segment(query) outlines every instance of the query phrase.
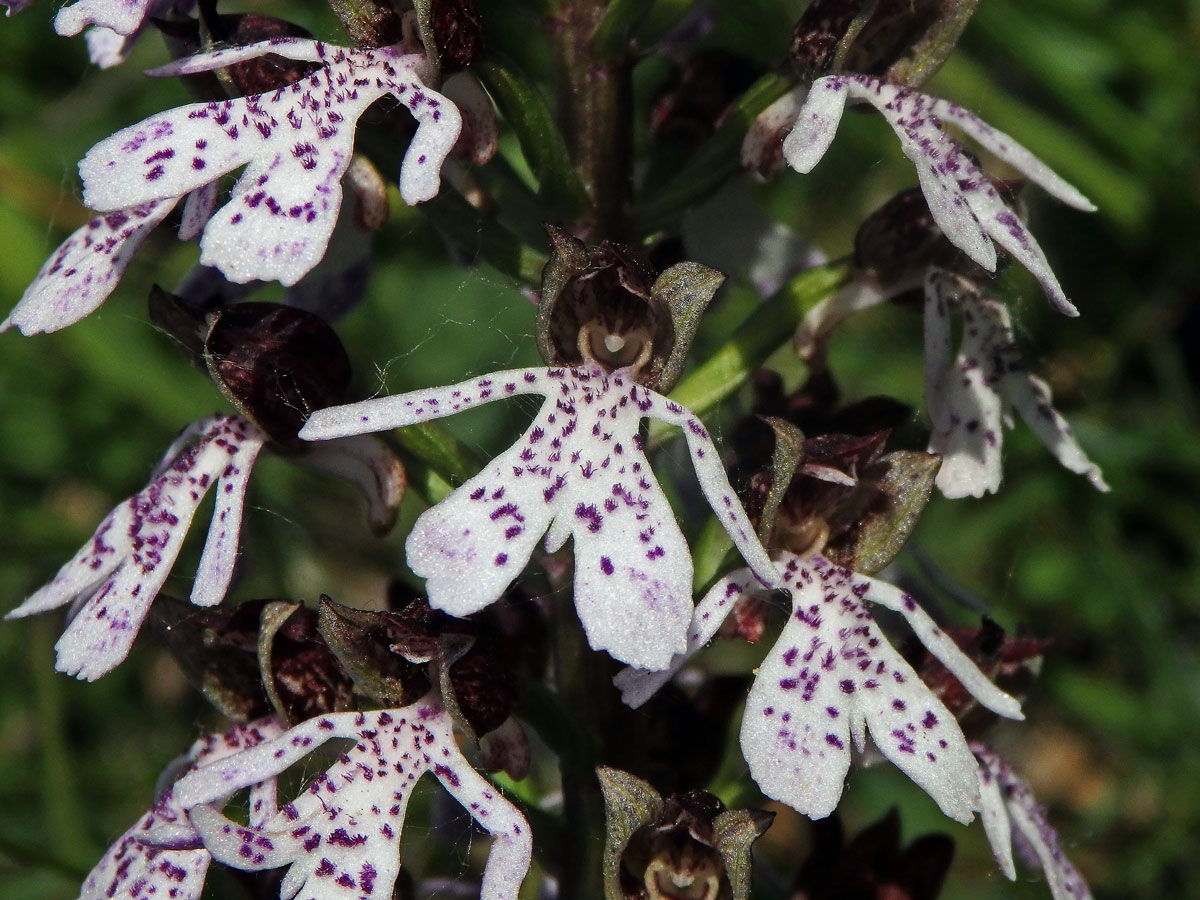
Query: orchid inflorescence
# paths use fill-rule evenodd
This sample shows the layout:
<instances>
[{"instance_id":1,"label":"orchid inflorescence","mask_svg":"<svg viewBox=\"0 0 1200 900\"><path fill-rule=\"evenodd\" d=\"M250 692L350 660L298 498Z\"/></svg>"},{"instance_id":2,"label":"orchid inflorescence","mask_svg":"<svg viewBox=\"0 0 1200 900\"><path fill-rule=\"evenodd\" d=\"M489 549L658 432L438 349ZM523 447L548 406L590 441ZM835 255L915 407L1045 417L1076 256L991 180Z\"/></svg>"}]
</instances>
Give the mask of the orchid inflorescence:
<instances>
[{"instance_id":1,"label":"orchid inflorescence","mask_svg":"<svg viewBox=\"0 0 1200 900\"><path fill-rule=\"evenodd\" d=\"M616 723L615 697L648 718L663 700L712 716L707 740L718 743L729 716L680 691L716 637L775 638L748 683L739 739L749 775L764 796L817 820L835 813L852 764L888 759L961 824L980 814L1003 873L1013 879L1012 832L1033 849L1056 898L1090 896L1023 780L979 739L967 709L1022 720L1001 668L884 571L904 548L935 488L952 499L1001 489L1001 432L1015 409L1064 467L1107 489L1041 380L1022 364L1009 310L989 282L1009 257L1028 269L1060 313L1078 315L1017 209L1015 185L997 181L944 129L950 124L1066 205L1089 211L1092 204L1014 140L958 106L918 91L954 44L975 4L950 5L890 40L891 5L816 0L795 29L793 84L749 126L740 150L747 169L812 171L830 148L847 102L864 101L890 124L919 181L864 222L851 264L810 267L782 280L816 291L756 359L684 370L703 321L726 276L685 256L716 256L680 241L682 206L669 233L639 233L626 182L609 178L630 147L599 153L592 120L564 136L525 77L485 49L480 16L472 0L330 5L350 36L346 47L309 37L296 25L262 16L217 16L210 3L76 0L54 19L59 34L86 32L94 63L119 66L138 36L161 29L181 55L147 74L184 79L199 99L135 123L95 145L79 164L84 203L96 214L52 254L1 327L32 335L76 325L114 294L134 255L160 226L200 243L197 267L173 292L153 289L149 315L234 407L183 428L144 487L111 510L79 553L7 618L70 607L56 668L91 682L122 663L142 633L164 640L188 676L233 724L203 737L165 779L148 813L115 843L83 884L82 898L198 898L213 862L244 872L283 869L280 898L389 898L400 875L400 838L416 781L430 773L493 841L476 890L486 900L517 897L535 859L566 896L746 898L751 845L770 825L770 815L727 808L698 781L661 795L649 782L652 754L705 754L653 734L568 739L546 719L547 659L563 704L594 705L578 721ZM350 356L329 323L365 292L367 234L388 221L387 179L370 157L389 146L400 200L427 210L452 245L476 229L479 255L530 288L542 366L509 368L444 385L355 401ZM430 489L404 541L404 559L421 592L401 583L366 607L257 600L222 606L257 558L241 545L261 453L340 476L361 488L375 532L391 529L414 461L457 486ZM847 316L917 290L924 298L927 449L884 449L912 410L890 399L840 406L826 349ZM576 16L555 21L549 38L567 53L564 103L610 128L629 128L599 101L583 109L571 65L628 76L640 32L621 4L571 0L562 7L611 14L581 38ZM488 192L502 121L512 130L538 184L546 242L524 245L534 270L500 260L518 240ZM541 406L513 444L464 474L435 449L456 447L436 420L533 394ZM754 413L730 429L723 457L712 409L792 334L810 380L793 395L763 372ZM208 493L216 497L188 605L163 593L192 521ZM591 789L603 793L608 829L603 865L581 870L571 852L588 841L537 832L530 822L580 835L593 826L574 804ZM713 134L723 113L691 99L664 101L657 118L681 134ZM563 810L518 782L552 750L562 762ZM241 302L262 281L285 285L284 303ZM667 425L685 439L665 490ZM280 799L280 779L303 764L303 788ZM893 642L897 627L916 638L918 655ZM678 29L662 45L679 55L688 30ZM400 449L375 434L400 429Z\"/></svg>"}]
</instances>

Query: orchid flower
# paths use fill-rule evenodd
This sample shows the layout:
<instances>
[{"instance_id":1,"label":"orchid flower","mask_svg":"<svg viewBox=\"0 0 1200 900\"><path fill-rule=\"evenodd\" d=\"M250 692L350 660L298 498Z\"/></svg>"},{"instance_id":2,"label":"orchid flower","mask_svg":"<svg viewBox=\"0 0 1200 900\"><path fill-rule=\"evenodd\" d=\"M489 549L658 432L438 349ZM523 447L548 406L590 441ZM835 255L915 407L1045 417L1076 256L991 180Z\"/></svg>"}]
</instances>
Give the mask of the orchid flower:
<instances>
[{"instance_id":1,"label":"orchid flower","mask_svg":"<svg viewBox=\"0 0 1200 900\"><path fill-rule=\"evenodd\" d=\"M800 173L809 173L831 145L848 98L853 97L874 105L898 136L903 150L916 167L919 180L934 219L950 241L985 270L994 272L997 261L995 242L1028 269L1040 283L1054 306L1066 315L1079 314L1066 297L1038 243L962 146L943 131L944 123L952 123L985 148L1069 206L1093 212L1095 206L1016 141L955 104L868 75L844 74L822 77L813 82L781 149L788 163ZM804 90L803 86L780 101L789 118ZM753 146L744 155L762 154L762 129L755 129ZM770 109L765 115L779 117Z\"/></svg>"},{"instance_id":2,"label":"orchid flower","mask_svg":"<svg viewBox=\"0 0 1200 900\"><path fill-rule=\"evenodd\" d=\"M270 93L180 107L130 126L93 147L80 163L85 205L103 213L61 245L1 328L17 325L26 334L66 327L95 310L112 291L137 247L184 195L190 195L180 233L201 235L201 264L219 268L229 281L277 280L290 287L322 260L341 206L341 180L351 162L356 121L372 103L388 93L407 106L419 124L400 169L400 194L410 205L430 199L439 191L441 165L457 141L463 120L454 104L423 84L430 68L424 54L404 54L399 46L365 50L341 48L312 40L277 38L246 46L200 54L154 70L154 75L184 75L221 68L269 54L322 64L316 72ZM227 204L214 212L216 179L246 165Z\"/></svg>"},{"instance_id":3,"label":"orchid flower","mask_svg":"<svg viewBox=\"0 0 1200 900\"><path fill-rule=\"evenodd\" d=\"M913 600L893 585L839 568L820 556L804 558L785 551L778 556L784 571L774 587L789 592L793 609L784 630L760 667L746 704L740 742L752 776L764 793L815 819L829 815L837 805L851 760L850 742L862 753L868 728L878 749L928 793L947 816L968 823L979 803L975 761L953 716L883 636L865 604L869 601L901 614L925 646L988 708L1010 718L1022 718L1018 702L995 686ZM626 669L615 678L627 705L639 707L712 638L739 600L763 590L749 571L743 568L718 581L695 608L687 649L663 672Z\"/></svg>"},{"instance_id":4,"label":"orchid flower","mask_svg":"<svg viewBox=\"0 0 1200 900\"><path fill-rule=\"evenodd\" d=\"M431 605L455 616L467 616L496 601L524 567L543 533L547 552L555 552L574 537L576 607L591 646L632 665L659 670L685 648L692 611L692 560L684 537L644 453L639 423L647 416L683 428L702 491L756 574L771 582L777 575L727 480L717 449L700 421L682 406L636 383L630 369L607 370L590 364L574 368L534 368L504 371L456 384L326 409L314 413L300 432L301 439L317 440L389 429L443 417L486 403L523 394L542 394L546 401L522 438L483 470L419 517L405 544L411 569L424 578Z\"/></svg>"},{"instance_id":5,"label":"orchid flower","mask_svg":"<svg viewBox=\"0 0 1200 900\"><path fill-rule=\"evenodd\" d=\"M1046 382L1030 373L1020 356L1007 309L1003 303L982 296L968 281L934 269L926 279L925 324L925 365L926 399L933 428L928 450L944 457L935 483L946 497L980 496L998 490L1002 475L1000 454L1002 429L1013 408L1066 469L1084 476L1097 490L1108 491L1099 467L1086 456L1065 419L1054 409L1050 390ZM961 342L957 357L951 358L950 306L957 306L963 323Z\"/></svg>"},{"instance_id":6,"label":"orchid flower","mask_svg":"<svg viewBox=\"0 0 1200 900\"><path fill-rule=\"evenodd\" d=\"M983 744L974 741L970 746L978 762L978 776L980 788L980 816L998 865L1010 880L1015 880L1016 873L1013 856L1013 829L1015 825L1018 847L1031 864L1040 865L1045 874L1054 900L1091 900L1092 895L1083 877L1063 852L1057 833L1046 821L1045 812L1036 802L1027 784L1015 774L1009 764Z\"/></svg>"},{"instance_id":7,"label":"orchid flower","mask_svg":"<svg viewBox=\"0 0 1200 900\"><path fill-rule=\"evenodd\" d=\"M149 811L114 843L88 875L81 890L79 900L150 900L155 897L176 900L199 900L212 856L203 846L176 795L176 786L171 786L159 796ZM199 739L182 759L192 772L277 737L284 730L277 719L271 717L236 726L223 734L210 734ZM249 822L260 825L276 814L275 779L269 776L251 788ZM233 790L220 799L227 801Z\"/></svg>"},{"instance_id":8,"label":"orchid flower","mask_svg":"<svg viewBox=\"0 0 1200 900\"><path fill-rule=\"evenodd\" d=\"M453 104L427 87L428 63L423 54L403 54L398 46L360 51L297 38L278 38L240 47L206 53L174 62L152 72L157 75L182 75L222 68L267 54L322 64L316 72L276 91L220 102L192 104L151 117L98 143L80 163L85 205L101 211L184 195L248 163L227 205L216 212L203 231L201 263L217 266L231 281L276 280L291 286L321 259L341 203L341 179L353 157L353 138L358 117L375 101L388 93L409 108L419 125L404 158L400 182L401 197L410 205L432 198L440 187L439 167L458 139L462 119Z\"/></svg>"},{"instance_id":9,"label":"orchid flower","mask_svg":"<svg viewBox=\"0 0 1200 900\"><path fill-rule=\"evenodd\" d=\"M481 900L514 900L531 863L532 837L524 816L468 764L454 740L451 717L431 694L418 703L399 709L334 714L308 720L275 739L191 772L176 785L175 796L215 859L230 866L253 871L289 865L280 890L281 897L305 900L390 898L400 865L399 842L407 806L417 781L429 771L494 839L482 881ZM355 742L329 770L317 776L299 796L269 819L242 826L228 820L214 808L202 805L222 801L236 790L275 777L331 739L347 738Z\"/></svg>"},{"instance_id":10,"label":"orchid flower","mask_svg":"<svg viewBox=\"0 0 1200 900\"><path fill-rule=\"evenodd\" d=\"M90 539L50 582L5 616L11 620L74 603L78 608L57 644L57 670L91 681L101 677L126 658L152 601L161 589L179 553L193 517L205 495L216 486L216 504L190 598L193 604L204 607L220 604L230 585L236 558L246 489L252 467L266 439L259 429L241 417L218 415L194 422L172 443L147 487L112 510ZM379 444L352 443L328 447L326 453L308 454L301 462L351 480L361 488L370 500L372 522L386 523L399 500L393 472Z\"/></svg>"}]
</instances>

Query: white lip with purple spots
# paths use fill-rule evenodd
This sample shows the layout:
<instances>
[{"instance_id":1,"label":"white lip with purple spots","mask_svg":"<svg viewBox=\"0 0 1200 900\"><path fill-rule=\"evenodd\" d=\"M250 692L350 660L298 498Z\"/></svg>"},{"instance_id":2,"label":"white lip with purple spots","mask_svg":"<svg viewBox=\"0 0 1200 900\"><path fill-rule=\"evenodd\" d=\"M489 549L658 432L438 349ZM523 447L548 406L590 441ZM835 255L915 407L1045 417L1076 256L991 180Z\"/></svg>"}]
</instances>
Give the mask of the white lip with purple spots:
<instances>
[{"instance_id":1,"label":"white lip with purple spots","mask_svg":"<svg viewBox=\"0 0 1200 900\"><path fill-rule=\"evenodd\" d=\"M830 814L838 802L851 761L851 742L862 752L868 728L880 752L929 793L946 815L963 822L970 822L979 798L973 759L955 719L891 645L875 623L865 603L876 603L901 614L924 644L982 704L1003 716L1022 718L1018 702L994 686L911 598L888 583L850 572L818 556L804 558L783 552L778 559L784 570L776 588L790 593L793 614L759 669L748 698L741 731L741 745L751 773L764 793L815 819ZM714 636L739 599L764 590L748 572L740 569L718 582L696 607L688 647L664 673L625 669L615 679L627 704L640 706Z\"/></svg>"},{"instance_id":2,"label":"white lip with purple spots","mask_svg":"<svg viewBox=\"0 0 1200 900\"><path fill-rule=\"evenodd\" d=\"M86 205L103 212L180 197L246 165L227 204L216 211L203 230L201 263L219 268L231 281L276 280L291 286L316 265L325 252L341 203L341 180L352 158L357 120L372 103L389 94L410 110L419 125L404 157L400 179L400 195L410 205L432 198L439 190L441 165L459 137L462 118L453 103L424 85L428 64L425 55L406 53L398 46L359 51L310 40L282 38L186 58L154 71L159 75L179 75L211 70L270 54L321 64L312 74L271 92L218 102L192 104L155 115L95 145L80 163Z\"/></svg>"},{"instance_id":3,"label":"white lip with purple spots","mask_svg":"<svg viewBox=\"0 0 1200 900\"><path fill-rule=\"evenodd\" d=\"M383 430L446 416L485 403L522 394L541 394L547 399L522 438L479 473L418 519L406 543L409 566L425 579L431 605L454 615L469 615L495 601L524 568L543 533L549 553L574 538L576 607L592 647L641 668L663 668L684 648L692 610L692 560L684 537L643 451L640 424L647 417L682 427L702 491L743 555L766 581L776 573L728 482L715 445L698 419L673 401L639 385L628 371L581 367L511 370L456 384L317 411L299 434L308 441Z\"/></svg>"},{"instance_id":4,"label":"white lip with purple spots","mask_svg":"<svg viewBox=\"0 0 1200 900\"><path fill-rule=\"evenodd\" d=\"M1042 867L1054 900L1092 900L1092 894L1082 875L1064 853L1057 833L1047 821L1045 811L1037 802L1029 788L1005 760L981 743L972 741L970 748L978 761L978 774L981 801L979 809L981 819L998 865L1010 880L1016 880L1016 870L1013 857L1014 828L1023 857L1028 856L1027 863Z\"/></svg>"},{"instance_id":5,"label":"white lip with purple spots","mask_svg":"<svg viewBox=\"0 0 1200 900\"><path fill-rule=\"evenodd\" d=\"M1065 419L1054 408L1049 385L1029 371L1019 353L1006 305L981 295L969 282L934 269L926 279L925 326L925 369L926 399L932 426L929 450L944 457L935 484L949 498L978 497L998 490L1002 479L1002 432L1014 409L1067 470L1083 475L1097 490L1108 491L1099 467L1086 456ZM961 323L961 344L956 355L951 348L951 309L957 309Z\"/></svg>"},{"instance_id":6,"label":"white lip with purple spots","mask_svg":"<svg viewBox=\"0 0 1200 900\"><path fill-rule=\"evenodd\" d=\"M365 900L390 898L400 866L400 840L407 805L418 779L431 773L493 839L481 889L481 900L515 900L531 862L531 832L523 815L466 761L453 737L451 718L432 694L417 703L398 709L333 714L310 719L273 740L190 773L175 786L176 803L190 810L191 821L214 858L236 868L253 871L289 865L279 893L302 900ZM335 737L355 741L328 770L313 778L305 790L268 820L245 827L228 820L207 804L281 773Z\"/></svg>"},{"instance_id":7,"label":"white lip with purple spots","mask_svg":"<svg viewBox=\"0 0 1200 900\"><path fill-rule=\"evenodd\" d=\"M194 514L206 494L215 487L217 500L190 601L201 606L212 606L222 601L232 577L248 477L265 438L257 428L239 417L217 415L192 424L177 438L148 486L115 508L71 561L48 583L5 617L11 619L51 610L76 601L80 606L56 645L58 670L89 681L101 677L126 658L154 597L161 589L179 553Z\"/></svg>"},{"instance_id":8,"label":"white lip with purple spots","mask_svg":"<svg viewBox=\"0 0 1200 900\"><path fill-rule=\"evenodd\" d=\"M1083 211L1096 209L1085 197L1009 136L992 128L975 115L950 102L862 74L826 76L814 81L782 147L787 162L800 173L810 173L831 145L849 97L865 100L879 111L899 137L903 151L913 163L931 213L947 238L985 270L995 271L997 258L993 240L1023 265L1036 277L1054 306L1068 316L1079 314L1065 295L1039 245L964 148L943 131L944 122L952 123L989 151L1066 204Z\"/></svg>"},{"instance_id":9,"label":"white lip with purple spots","mask_svg":"<svg viewBox=\"0 0 1200 900\"><path fill-rule=\"evenodd\" d=\"M114 843L88 875L81 889L79 900L148 900L199 900L212 859L171 787L159 796L149 811ZM197 741L184 758L192 771L276 737L284 731L278 720L272 717L236 726L224 733L206 735ZM251 787L248 820L256 826L264 823L276 814L275 778L269 777ZM223 803L232 794L231 790L219 798Z\"/></svg>"}]
</instances>

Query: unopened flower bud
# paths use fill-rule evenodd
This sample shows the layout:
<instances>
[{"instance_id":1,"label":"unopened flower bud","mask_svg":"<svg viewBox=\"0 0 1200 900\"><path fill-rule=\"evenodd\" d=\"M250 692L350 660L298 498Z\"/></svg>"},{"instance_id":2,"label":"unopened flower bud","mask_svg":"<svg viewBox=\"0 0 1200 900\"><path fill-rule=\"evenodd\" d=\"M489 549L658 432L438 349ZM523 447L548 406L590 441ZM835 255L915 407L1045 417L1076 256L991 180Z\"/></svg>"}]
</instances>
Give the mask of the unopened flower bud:
<instances>
[{"instance_id":1,"label":"unopened flower bud","mask_svg":"<svg viewBox=\"0 0 1200 900\"><path fill-rule=\"evenodd\" d=\"M335 332L320 317L293 307L255 302L231 305L214 315L204 346L204 354L210 374L228 400L275 441L290 447L307 446L295 436L312 411L341 403L351 378L350 361Z\"/></svg>"},{"instance_id":2,"label":"unopened flower bud","mask_svg":"<svg viewBox=\"0 0 1200 900\"><path fill-rule=\"evenodd\" d=\"M428 0L429 27L443 74L447 75L468 67L484 53L484 31L475 0Z\"/></svg>"},{"instance_id":3,"label":"unopened flower bud","mask_svg":"<svg viewBox=\"0 0 1200 900\"><path fill-rule=\"evenodd\" d=\"M827 74L845 71L879 76L887 81L918 87L931 77L952 50L978 4L978 0L815 0L807 8L794 29L791 50L793 64L804 79L810 81Z\"/></svg>"},{"instance_id":4,"label":"unopened flower bud","mask_svg":"<svg viewBox=\"0 0 1200 900\"><path fill-rule=\"evenodd\" d=\"M348 710L353 706L353 682L318 631L316 611L297 603L272 602L262 608L257 654L263 679L277 713L289 723L295 724L316 716Z\"/></svg>"},{"instance_id":5,"label":"unopened flower bud","mask_svg":"<svg viewBox=\"0 0 1200 900\"><path fill-rule=\"evenodd\" d=\"M667 145L691 151L714 133L731 106L750 86L760 73L756 67L746 59L724 51L715 50L698 53L688 59L656 101L651 112L650 126L656 137Z\"/></svg>"}]
</instances>

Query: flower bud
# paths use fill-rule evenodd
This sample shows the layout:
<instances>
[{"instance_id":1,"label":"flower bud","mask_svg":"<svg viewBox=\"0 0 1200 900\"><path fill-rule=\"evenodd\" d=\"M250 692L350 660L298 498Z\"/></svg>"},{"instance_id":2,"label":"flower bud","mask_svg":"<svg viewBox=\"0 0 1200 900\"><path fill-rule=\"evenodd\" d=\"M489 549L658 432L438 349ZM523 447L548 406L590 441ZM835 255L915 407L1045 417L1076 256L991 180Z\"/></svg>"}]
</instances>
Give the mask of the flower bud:
<instances>
[{"instance_id":1,"label":"flower bud","mask_svg":"<svg viewBox=\"0 0 1200 900\"><path fill-rule=\"evenodd\" d=\"M431 608L425 596L415 595L398 610L383 612L352 609L323 598L319 627L334 652L355 678L357 690L380 701L390 703L408 703L424 694L436 681L444 704L459 725L473 736L481 736L499 727L510 715L516 700L515 681L490 637L476 620L455 618Z\"/></svg>"},{"instance_id":2,"label":"flower bud","mask_svg":"<svg viewBox=\"0 0 1200 900\"><path fill-rule=\"evenodd\" d=\"M918 87L934 74L952 50L978 4L978 0L815 0L807 8L794 29L791 51L793 64L804 79L810 81L827 74L845 71L880 76L886 81Z\"/></svg>"},{"instance_id":3,"label":"flower bud","mask_svg":"<svg viewBox=\"0 0 1200 900\"><path fill-rule=\"evenodd\" d=\"M443 75L447 75L468 67L484 53L484 33L479 13L474 0L428 0L429 27Z\"/></svg>"},{"instance_id":4,"label":"flower bud","mask_svg":"<svg viewBox=\"0 0 1200 900\"><path fill-rule=\"evenodd\" d=\"M700 52L689 58L674 74L673 79L656 100L651 112L650 127L655 136L665 144L685 150L693 150L714 133L731 106L753 83L761 72L748 60L725 51L713 50Z\"/></svg>"},{"instance_id":5,"label":"flower bud","mask_svg":"<svg viewBox=\"0 0 1200 900\"><path fill-rule=\"evenodd\" d=\"M317 612L298 603L272 602L262 607L257 652L258 660L264 683L278 715L292 725L320 715L348 710L353 706L352 680L318 631Z\"/></svg>"},{"instance_id":6,"label":"flower bud","mask_svg":"<svg viewBox=\"0 0 1200 900\"><path fill-rule=\"evenodd\" d=\"M296 448L307 446L295 436L312 411L339 404L343 399L351 377L350 361L336 333L319 317L291 306L252 302L228 306L214 315L203 347L209 373L228 400L276 442Z\"/></svg>"},{"instance_id":7,"label":"flower bud","mask_svg":"<svg viewBox=\"0 0 1200 900\"><path fill-rule=\"evenodd\" d=\"M758 524L760 539L770 547L788 550L799 555L822 554L837 564L867 575L884 567L902 548L930 496L939 461L936 455L910 451L882 453L893 428L907 419L912 411L890 398L874 397L840 410L822 409L823 400L831 406L837 397L834 384L824 377L817 380L809 404L806 400L807 386L790 399L776 394L769 379L761 377L760 398L770 410L792 412L788 418L772 417L741 425L735 441L741 448L738 464L744 474L746 509ZM765 448L773 445L770 465L764 467ZM797 427L796 421L819 433L808 436ZM763 439L768 427L774 432L774 442Z\"/></svg>"}]
</instances>

